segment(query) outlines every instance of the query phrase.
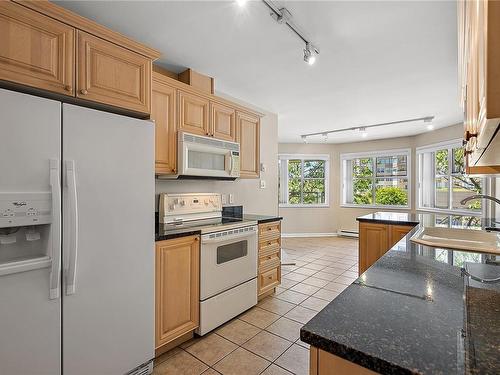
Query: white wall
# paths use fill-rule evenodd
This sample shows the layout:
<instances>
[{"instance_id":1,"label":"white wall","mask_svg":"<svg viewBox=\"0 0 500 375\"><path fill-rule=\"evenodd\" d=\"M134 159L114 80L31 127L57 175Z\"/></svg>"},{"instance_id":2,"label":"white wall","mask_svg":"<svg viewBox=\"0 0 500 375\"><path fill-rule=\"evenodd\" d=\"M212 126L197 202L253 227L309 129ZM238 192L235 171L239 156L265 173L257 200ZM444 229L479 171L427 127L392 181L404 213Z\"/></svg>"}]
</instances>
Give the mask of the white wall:
<instances>
[{"instance_id":1,"label":"white wall","mask_svg":"<svg viewBox=\"0 0 500 375\"><path fill-rule=\"evenodd\" d=\"M293 208L283 207L279 209L279 213L284 219L282 223L282 230L284 234L307 233L337 233L340 229L357 231L356 217L373 212L379 211L382 209L349 208L340 206L341 183L340 158L340 153L363 152L408 148L412 149L411 158L412 165L411 172L411 211L415 211L416 203L415 177L416 165L415 148L447 140L462 138L463 125L455 125L411 137L407 137L340 144L279 144L279 153L316 154L330 154L330 206L326 208ZM409 211L407 210L395 210L399 211Z\"/></svg>"},{"instance_id":2,"label":"white wall","mask_svg":"<svg viewBox=\"0 0 500 375\"><path fill-rule=\"evenodd\" d=\"M266 171L261 173L261 179L266 181L266 188L261 189L259 179L241 179L234 181L188 180L156 180L156 194L163 192L175 193L194 192L215 192L225 194L234 194L234 201L233 205L244 205L244 213L249 213L275 215L278 214L278 167L277 163L278 143L278 117L276 114L264 111L230 97L220 93L216 94L222 96L256 110L266 115L261 119L260 136L260 153L261 163L265 163ZM156 196L156 204L158 204L158 200Z\"/></svg>"}]
</instances>

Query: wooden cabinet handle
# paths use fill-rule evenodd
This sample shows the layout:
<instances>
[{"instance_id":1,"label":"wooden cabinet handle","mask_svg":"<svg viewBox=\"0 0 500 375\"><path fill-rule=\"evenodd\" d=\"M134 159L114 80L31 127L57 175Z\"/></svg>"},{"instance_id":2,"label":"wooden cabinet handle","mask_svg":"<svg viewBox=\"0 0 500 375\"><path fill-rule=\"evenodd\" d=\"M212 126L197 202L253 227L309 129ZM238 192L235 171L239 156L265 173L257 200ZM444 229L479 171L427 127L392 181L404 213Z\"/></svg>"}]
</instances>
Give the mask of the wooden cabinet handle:
<instances>
[{"instance_id":1,"label":"wooden cabinet handle","mask_svg":"<svg viewBox=\"0 0 500 375\"><path fill-rule=\"evenodd\" d=\"M87 95L88 93L89 92L85 89L81 89L83 90L80 90L80 93L83 95Z\"/></svg>"},{"instance_id":2,"label":"wooden cabinet handle","mask_svg":"<svg viewBox=\"0 0 500 375\"><path fill-rule=\"evenodd\" d=\"M71 92L72 90L72 86L70 85L66 85L64 88L66 91Z\"/></svg>"},{"instance_id":3,"label":"wooden cabinet handle","mask_svg":"<svg viewBox=\"0 0 500 375\"><path fill-rule=\"evenodd\" d=\"M174 168L173 167L171 171L173 172L176 172L176 169Z\"/></svg>"},{"instance_id":4,"label":"wooden cabinet handle","mask_svg":"<svg viewBox=\"0 0 500 375\"><path fill-rule=\"evenodd\" d=\"M270 246L272 243L273 242L268 242L268 246Z\"/></svg>"}]
</instances>

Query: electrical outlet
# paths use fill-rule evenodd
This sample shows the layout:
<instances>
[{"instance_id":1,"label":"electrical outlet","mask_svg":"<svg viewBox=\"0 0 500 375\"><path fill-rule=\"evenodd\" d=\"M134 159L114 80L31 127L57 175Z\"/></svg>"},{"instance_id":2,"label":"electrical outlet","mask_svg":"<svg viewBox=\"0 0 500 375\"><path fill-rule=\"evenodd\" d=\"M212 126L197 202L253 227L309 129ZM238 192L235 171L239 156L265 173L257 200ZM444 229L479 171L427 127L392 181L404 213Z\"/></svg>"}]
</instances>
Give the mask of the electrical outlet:
<instances>
[{"instance_id":1,"label":"electrical outlet","mask_svg":"<svg viewBox=\"0 0 500 375\"><path fill-rule=\"evenodd\" d=\"M260 187L261 189L265 189L266 187L266 181L264 180L260 180Z\"/></svg>"},{"instance_id":2,"label":"electrical outlet","mask_svg":"<svg viewBox=\"0 0 500 375\"><path fill-rule=\"evenodd\" d=\"M229 197L229 204L233 204L234 202L234 194L231 194L230 192Z\"/></svg>"},{"instance_id":3,"label":"electrical outlet","mask_svg":"<svg viewBox=\"0 0 500 375\"><path fill-rule=\"evenodd\" d=\"M227 204L227 195L225 194L221 194L221 201L223 205Z\"/></svg>"}]
</instances>

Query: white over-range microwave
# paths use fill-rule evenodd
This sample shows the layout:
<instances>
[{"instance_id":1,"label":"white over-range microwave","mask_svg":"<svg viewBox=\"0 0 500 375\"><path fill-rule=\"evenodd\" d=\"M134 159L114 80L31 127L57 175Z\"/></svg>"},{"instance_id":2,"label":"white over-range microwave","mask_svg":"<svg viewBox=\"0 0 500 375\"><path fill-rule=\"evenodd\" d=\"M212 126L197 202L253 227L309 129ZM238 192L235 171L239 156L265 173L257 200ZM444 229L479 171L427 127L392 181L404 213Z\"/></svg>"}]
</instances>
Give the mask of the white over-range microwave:
<instances>
[{"instance_id":1,"label":"white over-range microwave","mask_svg":"<svg viewBox=\"0 0 500 375\"><path fill-rule=\"evenodd\" d=\"M201 136L180 131L178 134L178 178L204 178L225 179L234 180L240 176L240 148L239 143L215 139L210 137Z\"/></svg>"}]
</instances>

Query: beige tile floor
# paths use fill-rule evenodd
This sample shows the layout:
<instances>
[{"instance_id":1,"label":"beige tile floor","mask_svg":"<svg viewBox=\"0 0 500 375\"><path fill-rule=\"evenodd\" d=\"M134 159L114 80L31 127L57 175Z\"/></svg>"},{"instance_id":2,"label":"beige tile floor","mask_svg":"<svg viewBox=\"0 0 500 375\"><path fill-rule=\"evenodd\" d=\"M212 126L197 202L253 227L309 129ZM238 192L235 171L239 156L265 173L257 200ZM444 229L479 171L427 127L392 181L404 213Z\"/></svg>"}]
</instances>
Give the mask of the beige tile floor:
<instances>
[{"instance_id":1,"label":"beige tile floor","mask_svg":"<svg viewBox=\"0 0 500 375\"><path fill-rule=\"evenodd\" d=\"M282 243L282 263L295 263L295 265L282 265L282 285L276 289L276 294L261 301L254 307L202 338L195 338L155 359L154 375L179 374L205 375L214 374L232 375L261 374L270 375L293 374L308 374L309 364L309 349L307 344L300 341L299 336L300 328L357 278L358 256L358 241L354 239L334 237L330 238L283 238Z\"/></svg>"}]
</instances>

